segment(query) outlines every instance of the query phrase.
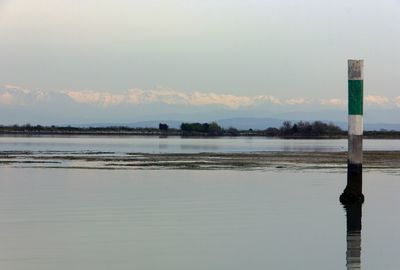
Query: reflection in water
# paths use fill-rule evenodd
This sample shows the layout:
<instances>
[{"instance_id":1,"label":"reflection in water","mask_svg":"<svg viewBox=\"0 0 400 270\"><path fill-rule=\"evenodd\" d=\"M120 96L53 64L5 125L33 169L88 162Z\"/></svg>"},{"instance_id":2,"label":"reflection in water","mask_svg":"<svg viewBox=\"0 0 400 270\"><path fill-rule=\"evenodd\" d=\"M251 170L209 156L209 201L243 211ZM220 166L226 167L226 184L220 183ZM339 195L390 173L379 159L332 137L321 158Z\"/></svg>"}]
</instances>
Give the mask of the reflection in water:
<instances>
[{"instance_id":1,"label":"reflection in water","mask_svg":"<svg viewBox=\"0 0 400 270\"><path fill-rule=\"evenodd\" d=\"M300 139L289 140L283 139L274 139L262 137L234 137L230 138L226 137L210 138L190 138L170 137L166 138L153 136L142 137L138 136L46 136L31 137L21 136L14 137L0 136L0 151L91 151L123 153L131 152L152 153L164 152L173 153L217 152L225 152L223 153L236 152L269 151L293 151L316 152L344 152L347 148L347 139L328 140ZM376 151L377 150L400 150L400 140L365 140L364 150ZM168 147L160 150L159 143Z\"/></svg>"},{"instance_id":2,"label":"reflection in water","mask_svg":"<svg viewBox=\"0 0 400 270\"><path fill-rule=\"evenodd\" d=\"M362 207L362 203L354 203L356 204L347 205L345 206L347 223L347 232L346 237L347 241L346 264L348 270L361 269L361 227Z\"/></svg>"}]
</instances>

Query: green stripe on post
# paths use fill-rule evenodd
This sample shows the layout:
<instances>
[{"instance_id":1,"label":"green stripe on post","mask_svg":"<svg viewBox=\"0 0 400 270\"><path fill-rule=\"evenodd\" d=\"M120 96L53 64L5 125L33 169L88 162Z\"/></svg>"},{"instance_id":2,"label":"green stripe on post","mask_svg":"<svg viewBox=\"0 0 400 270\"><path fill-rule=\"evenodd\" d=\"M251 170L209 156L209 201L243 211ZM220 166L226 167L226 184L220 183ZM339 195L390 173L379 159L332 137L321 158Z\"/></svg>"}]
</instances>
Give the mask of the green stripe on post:
<instances>
[{"instance_id":1,"label":"green stripe on post","mask_svg":"<svg viewBox=\"0 0 400 270\"><path fill-rule=\"evenodd\" d=\"M348 114L351 115L363 115L363 80L348 80Z\"/></svg>"}]
</instances>

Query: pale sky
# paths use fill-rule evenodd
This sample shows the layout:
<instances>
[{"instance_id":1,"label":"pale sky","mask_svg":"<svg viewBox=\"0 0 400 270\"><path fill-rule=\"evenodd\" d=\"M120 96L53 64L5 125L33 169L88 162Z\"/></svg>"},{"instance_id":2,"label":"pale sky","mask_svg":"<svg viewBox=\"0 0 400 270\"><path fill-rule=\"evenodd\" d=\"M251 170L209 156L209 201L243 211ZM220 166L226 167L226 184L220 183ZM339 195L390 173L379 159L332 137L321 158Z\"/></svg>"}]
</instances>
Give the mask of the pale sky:
<instances>
[{"instance_id":1,"label":"pale sky","mask_svg":"<svg viewBox=\"0 0 400 270\"><path fill-rule=\"evenodd\" d=\"M395 108L400 107L400 0L245 0L140 0L0 0L0 106L21 106L30 102L26 91L35 92L35 102L45 95L41 100L49 105L52 101L48 93L62 95L79 104L98 104L101 111L110 106L124 105L138 106L142 103L185 104L189 112L191 106L217 105L233 109L271 103L284 105L313 104L321 108L328 106L344 107L347 91L347 58L365 59L365 94L373 104Z\"/></svg>"}]
</instances>

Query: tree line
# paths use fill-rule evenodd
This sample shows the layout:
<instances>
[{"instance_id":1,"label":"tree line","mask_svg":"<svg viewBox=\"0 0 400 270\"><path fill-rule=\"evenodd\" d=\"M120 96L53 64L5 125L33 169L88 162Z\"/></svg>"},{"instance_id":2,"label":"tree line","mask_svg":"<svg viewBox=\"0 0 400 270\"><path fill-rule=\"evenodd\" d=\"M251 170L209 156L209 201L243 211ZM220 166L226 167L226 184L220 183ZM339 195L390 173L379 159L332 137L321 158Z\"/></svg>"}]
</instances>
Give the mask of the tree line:
<instances>
[{"instance_id":1,"label":"tree line","mask_svg":"<svg viewBox=\"0 0 400 270\"><path fill-rule=\"evenodd\" d=\"M181 130L184 136L195 135L220 136L224 135L224 131L222 127L220 126L215 122L210 122L212 123L182 123L180 127Z\"/></svg>"},{"instance_id":2,"label":"tree line","mask_svg":"<svg viewBox=\"0 0 400 270\"><path fill-rule=\"evenodd\" d=\"M282 125L279 129L275 128L269 128L265 131L267 136L293 137L315 137L332 136L330 137L336 136L345 135L345 131L344 131L338 126L332 123L325 123L321 121L307 122L309 121L299 121L295 123L288 121L284 121Z\"/></svg>"},{"instance_id":3,"label":"tree line","mask_svg":"<svg viewBox=\"0 0 400 270\"><path fill-rule=\"evenodd\" d=\"M180 128L184 136L198 135L215 136L237 136L241 135L254 136L289 137L332 137L345 135L345 132L338 126L332 123L325 123L321 121L307 122L309 121L301 121L294 123L285 120L280 128L273 128L269 127L264 130L257 130L255 131L251 129L247 130L239 130L232 127L225 129L220 126L215 122L207 123L182 123Z\"/></svg>"},{"instance_id":4,"label":"tree line","mask_svg":"<svg viewBox=\"0 0 400 270\"><path fill-rule=\"evenodd\" d=\"M194 123L183 122L178 129L174 128L170 128L164 123L160 123L158 128L133 128L125 126L93 127L53 126L31 125L32 124L18 125L0 125L0 134L15 134L38 135L42 134L57 135L77 135L81 134L94 135L117 135L170 136L205 136L209 137L222 136L265 136L270 137L293 138L343 138L347 136L347 131L342 130L340 127L332 123L325 123L321 121L307 122L309 121L300 121L296 122L284 121L279 128L271 127L261 130L255 130L251 129L245 130L239 130L233 127L223 128L215 122L205 123L194 122ZM400 138L400 131L394 131L380 130L378 131L365 131L364 136L368 138Z\"/></svg>"}]
</instances>

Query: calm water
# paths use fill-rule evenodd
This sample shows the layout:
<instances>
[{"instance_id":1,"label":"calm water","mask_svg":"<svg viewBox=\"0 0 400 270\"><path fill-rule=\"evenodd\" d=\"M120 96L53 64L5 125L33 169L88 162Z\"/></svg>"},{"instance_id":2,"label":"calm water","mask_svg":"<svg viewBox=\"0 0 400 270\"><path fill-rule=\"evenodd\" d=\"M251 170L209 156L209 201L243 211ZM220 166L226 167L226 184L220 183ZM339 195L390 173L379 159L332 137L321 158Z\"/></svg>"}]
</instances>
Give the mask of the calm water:
<instances>
[{"instance_id":1,"label":"calm water","mask_svg":"<svg viewBox=\"0 0 400 270\"><path fill-rule=\"evenodd\" d=\"M346 238L346 212L337 200L345 185L345 172L237 171L187 171L181 170L131 171L53 169L28 169L0 168L0 269L61 269L164 269L178 270L197 269L224 270L263 269L346 269ZM361 264L363 269L399 269L400 215L396 208L400 203L400 186L399 175L369 172L364 174L366 199L362 211L362 236L351 236L353 243L361 244Z\"/></svg>"},{"instance_id":2,"label":"calm water","mask_svg":"<svg viewBox=\"0 0 400 270\"><path fill-rule=\"evenodd\" d=\"M185 153L208 152L241 152L264 151L347 151L347 139L333 140L292 140L246 137L205 139L203 138L189 138L171 137L167 138L149 137L105 137L93 136L71 137L0 137L0 151L96 151L120 153L132 152L151 153ZM400 150L400 140L364 140L364 150Z\"/></svg>"},{"instance_id":3,"label":"calm water","mask_svg":"<svg viewBox=\"0 0 400 270\"><path fill-rule=\"evenodd\" d=\"M6 165L0 168L0 269L30 270L65 269L144 269L153 270L208 269L212 270L259 269L346 269L346 262L361 263L362 269L400 269L400 259L397 246L400 241L400 215L395 209L400 203L400 175L398 170L388 173L371 171L364 173L364 193L367 199L362 208L349 211L346 219L346 210L337 201L346 183L346 173L341 169L305 171L294 171L278 169L244 171L236 170L106 170L15 168ZM104 152L97 155L116 155L133 152L149 153L283 151L346 151L347 140L287 140L255 138L183 139L179 138L125 137L0 137L0 151L30 151L50 155L79 155L85 151ZM366 150L400 150L400 140L365 140ZM362 232L358 231L362 221Z\"/></svg>"}]
</instances>

